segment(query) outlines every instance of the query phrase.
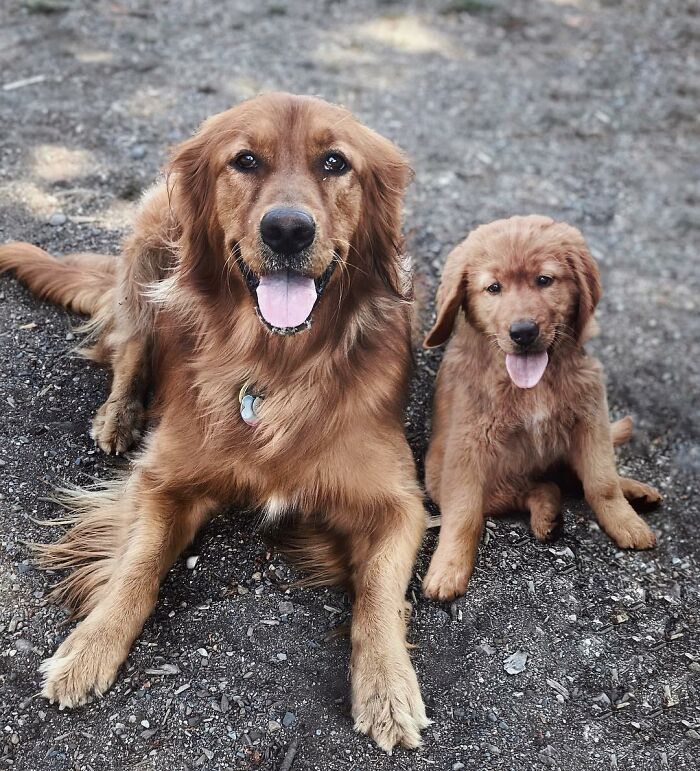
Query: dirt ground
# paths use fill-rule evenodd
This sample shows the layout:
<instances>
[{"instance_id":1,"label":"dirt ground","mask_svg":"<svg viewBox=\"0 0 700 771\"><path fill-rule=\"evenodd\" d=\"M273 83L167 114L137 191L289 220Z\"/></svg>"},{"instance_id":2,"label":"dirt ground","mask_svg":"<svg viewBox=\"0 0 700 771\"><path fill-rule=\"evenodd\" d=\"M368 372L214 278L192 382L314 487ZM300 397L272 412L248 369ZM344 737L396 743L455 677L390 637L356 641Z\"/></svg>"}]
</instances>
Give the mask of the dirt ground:
<instances>
[{"instance_id":1,"label":"dirt ground","mask_svg":"<svg viewBox=\"0 0 700 771\"><path fill-rule=\"evenodd\" d=\"M106 374L71 356L74 317L34 299L9 277L0 278L0 766L28 771L78 769L280 768L286 757L294 769L576 769L696 769L700 767L700 573L697 552L700 519L699 302L700 15L696 4L682 0L438 0L434 2L221 0L2 0L0 11L0 240L26 239L53 251L117 250L141 190L155 177L169 145L187 136L203 118L261 90L284 89L341 102L408 151L417 172L406 201L406 233L415 264L420 325L426 326L444 256L474 225L507 214L542 212L581 227L601 264L606 292L599 314L603 332L592 346L606 367L612 413L635 416L635 439L619 453L623 470L661 488L666 502L648 518L660 541L652 553L621 553L600 531L580 499L566 499L563 534L551 546L537 544L520 519L490 521L469 595L446 607L421 598L419 588L435 539L428 536L412 583L414 660L433 721L421 750L385 756L352 729L348 701L348 642L328 634L348 618L349 603L341 593L290 587L296 574L270 554L242 513L218 518L202 533L184 560L171 570L158 605L112 690L103 699L75 712L61 712L38 697L37 667L68 631L62 612L44 601L52 577L33 569L26 541L54 539L59 532L33 523L58 511L46 498L55 484L108 477L128 462L99 454L87 436L90 416L105 397ZM418 355L406 430L420 462L425 449L427 409L439 355ZM528 654L524 672L508 675L503 660L518 651Z\"/></svg>"}]
</instances>

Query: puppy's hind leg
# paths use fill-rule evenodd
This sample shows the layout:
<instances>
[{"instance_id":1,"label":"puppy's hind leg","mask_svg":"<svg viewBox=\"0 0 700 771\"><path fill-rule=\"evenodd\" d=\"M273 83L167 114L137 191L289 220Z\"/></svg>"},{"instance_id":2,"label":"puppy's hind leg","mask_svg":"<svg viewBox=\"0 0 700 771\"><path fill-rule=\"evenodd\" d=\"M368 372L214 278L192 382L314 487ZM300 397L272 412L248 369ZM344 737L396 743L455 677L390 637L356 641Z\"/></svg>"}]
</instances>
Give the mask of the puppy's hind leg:
<instances>
[{"instance_id":1,"label":"puppy's hind leg","mask_svg":"<svg viewBox=\"0 0 700 771\"><path fill-rule=\"evenodd\" d=\"M44 678L42 695L62 706L75 707L103 694L111 685L132 644L155 605L160 581L213 507L213 501L200 499L188 501L153 484L143 472L136 472L125 484L100 501L83 500L83 511L79 512L76 525L56 544L45 547L40 562L46 567L77 566L77 570L57 587L57 595L68 601L85 618L40 668Z\"/></svg>"},{"instance_id":2,"label":"puppy's hind leg","mask_svg":"<svg viewBox=\"0 0 700 771\"><path fill-rule=\"evenodd\" d=\"M524 506L530 513L530 526L533 533L538 540L544 542L548 540L555 528L560 515L561 501L561 492L559 486L552 482L543 482L535 485L524 497Z\"/></svg>"},{"instance_id":3,"label":"puppy's hind leg","mask_svg":"<svg viewBox=\"0 0 700 771\"><path fill-rule=\"evenodd\" d=\"M619 476L619 480L621 489L623 494L628 501L643 506L655 506L663 500L662 495L653 487L637 480L631 478Z\"/></svg>"}]
</instances>

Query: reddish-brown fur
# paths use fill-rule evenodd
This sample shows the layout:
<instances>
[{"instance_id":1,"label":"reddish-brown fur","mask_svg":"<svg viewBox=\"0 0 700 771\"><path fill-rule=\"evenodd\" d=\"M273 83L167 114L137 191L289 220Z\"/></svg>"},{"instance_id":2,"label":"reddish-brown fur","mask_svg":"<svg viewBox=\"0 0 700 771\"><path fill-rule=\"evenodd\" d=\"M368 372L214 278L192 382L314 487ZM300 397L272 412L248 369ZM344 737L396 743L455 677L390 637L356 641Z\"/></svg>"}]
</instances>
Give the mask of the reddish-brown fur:
<instances>
[{"instance_id":1,"label":"reddish-brown fur","mask_svg":"<svg viewBox=\"0 0 700 771\"><path fill-rule=\"evenodd\" d=\"M448 256L438 294L436 322L425 341L428 347L444 343L455 328L438 374L434 403L432 437L426 460L426 488L442 510L440 541L423 584L426 595L445 600L464 592L472 572L485 515L516 509L530 511L533 533L546 540L559 515L560 495L558 485L541 479L557 463L567 462L582 481L585 496L606 533L624 548L652 548L655 536L624 498L660 501L659 493L642 483L618 477L612 446L626 440L632 427L629 418L610 426L600 363L585 352L583 345L595 331L594 311L601 294L599 271L580 233L569 225L538 216L503 219L478 228ZM511 382L505 367L505 355L514 349L508 332L512 322L529 317L539 322L543 343L549 351L549 365L535 388L520 389ZM536 278L543 274L555 278L550 287L537 286ZM496 281L503 287L497 296L486 291Z\"/></svg>"},{"instance_id":2,"label":"reddish-brown fur","mask_svg":"<svg viewBox=\"0 0 700 771\"><path fill-rule=\"evenodd\" d=\"M208 120L196 135L176 149L166 180L147 196L118 268L118 277L98 266L102 289L113 296L107 312L97 292L90 302L74 301L84 262L74 272L49 256L21 244L0 247L0 269L14 268L41 295L83 311L98 313L95 356L114 367L113 390L94 421L93 436L108 451L124 451L141 429L144 390L153 366L157 423L127 478L100 491L72 492L76 525L44 552L44 565L78 568L60 585L60 594L85 619L44 665L44 695L72 707L108 689L154 604L162 577L202 523L219 507L234 502L262 508L269 520L294 512L303 555L336 577L348 575L355 599L351 635L352 702L355 725L388 751L395 745L417 746L427 718L405 644L404 595L424 528L424 512L412 457L403 433L402 409L410 361L408 286L402 263L400 224L402 195L410 173L405 160L390 142L361 125L346 111L316 99L274 94L256 98ZM272 334L262 325L236 260L241 259L256 272L263 269L258 224L267 207L290 203L302 205L316 218L317 234L308 270L321 276L335 252L340 263L316 309L310 330L288 337ZM247 380L265 388L260 425L253 429L239 417L238 391ZM319 172L318 155L329 149L342 151L353 171L335 179ZM237 173L228 164L243 147L265 159L264 171L254 175ZM35 280L27 262L53 272L55 282Z\"/></svg>"}]
</instances>

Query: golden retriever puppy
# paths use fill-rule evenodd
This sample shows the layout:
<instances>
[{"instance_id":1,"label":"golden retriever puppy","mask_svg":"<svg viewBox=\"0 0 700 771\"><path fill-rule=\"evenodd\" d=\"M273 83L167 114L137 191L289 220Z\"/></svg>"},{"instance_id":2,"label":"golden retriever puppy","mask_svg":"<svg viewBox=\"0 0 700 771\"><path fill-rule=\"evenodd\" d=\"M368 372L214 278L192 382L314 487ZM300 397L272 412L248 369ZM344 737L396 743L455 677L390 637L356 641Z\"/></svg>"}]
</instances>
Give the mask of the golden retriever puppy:
<instances>
[{"instance_id":1,"label":"golden retriever puppy","mask_svg":"<svg viewBox=\"0 0 700 771\"><path fill-rule=\"evenodd\" d=\"M566 462L582 481L585 497L605 532L622 548L648 549L655 545L655 535L629 504L626 498L657 502L661 498L653 488L617 474L612 444L624 441L632 426L628 418L611 426L600 363L584 351L583 344L595 331L594 311L602 293L598 269L578 229L540 215L501 220L479 227L448 256L437 298L437 318L424 343L428 347L440 345L455 331L439 371L434 399L432 437L426 459L426 488L443 515L439 541L423 584L425 595L445 601L465 592L473 569L485 516L511 510L529 510L532 530L539 539L546 540L560 513L560 489L542 477L556 465Z\"/></svg>"},{"instance_id":2,"label":"golden retriever puppy","mask_svg":"<svg viewBox=\"0 0 700 771\"><path fill-rule=\"evenodd\" d=\"M126 480L74 495L73 528L42 553L44 566L74 569L58 588L58 596L84 619L43 666L43 696L73 708L108 690L157 599L159 584L176 558L211 514L232 503L260 508L268 521L294 516L295 546L331 580L345 578L354 596L351 665L352 709L356 727L389 752L394 745L416 746L428 721L405 641L404 596L424 529L424 508L410 449L404 435L402 413L411 359L408 290L400 229L402 198L411 171L395 145L359 123L348 111L313 98L269 93L208 119L195 136L176 149L165 180L147 195L121 259L78 254L59 261L30 244L0 246L0 270L11 268L38 294L95 317L92 356L111 365L114 375L111 393L92 426L96 441L109 452L127 449L142 427L144 390L151 379L155 390L155 423Z\"/></svg>"}]
</instances>

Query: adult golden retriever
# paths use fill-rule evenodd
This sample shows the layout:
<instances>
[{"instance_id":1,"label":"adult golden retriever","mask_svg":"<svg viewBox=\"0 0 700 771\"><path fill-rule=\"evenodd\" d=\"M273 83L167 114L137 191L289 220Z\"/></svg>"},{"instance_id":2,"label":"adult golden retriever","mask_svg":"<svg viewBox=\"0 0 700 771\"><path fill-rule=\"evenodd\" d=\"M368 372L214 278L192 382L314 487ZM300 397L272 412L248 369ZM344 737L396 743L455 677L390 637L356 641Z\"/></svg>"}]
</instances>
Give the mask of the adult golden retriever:
<instances>
[{"instance_id":1,"label":"adult golden retriever","mask_svg":"<svg viewBox=\"0 0 700 771\"><path fill-rule=\"evenodd\" d=\"M625 498L659 502L659 492L637 481L618 477L612 445L625 440L632 428L629 417L610 426L601 366L582 346L595 332L594 312L601 295L599 271L578 229L538 215L496 221L478 228L448 256L438 293L436 322L425 340L426 347L441 345L455 330L439 371L434 400L432 438L426 458L426 488L441 509L442 523L438 546L424 580L425 595L445 601L465 591L473 569L485 516L515 509L530 511L532 530L539 539L546 540L559 515L560 489L544 477L556 464L567 463L580 478L586 498L606 533L621 547L647 549L655 544L654 534Z\"/></svg>"},{"instance_id":2,"label":"adult golden retriever","mask_svg":"<svg viewBox=\"0 0 700 771\"><path fill-rule=\"evenodd\" d=\"M57 592L84 619L43 666L43 695L66 706L78 706L109 688L156 601L159 585L170 566L211 514L232 502L261 509L269 521L294 512L306 557L335 578L346 571L354 598L351 643L352 708L356 729L368 734L386 751L399 744L415 748L428 721L405 642L404 595L424 529L424 510L411 452L404 436L402 413L410 363L409 308L400 229L402 197L411 170L395 146L354 119L350 112L317 99L278 93L260 96L207 120L195 136L176 149L165 180L147 195L121 259L79 254L60 261L25 243L0 248L0 269L11 268L38 294L93 317L98 341L90 355L111 365L114 375L110 396L95 418L92 435L104 450L122 452L142 428L144 391L153 377L157 421L128 477L99 491L77 492L74 525L59 542L44 548L46 566L74 568Z\"/></svg>"}]
</instances>

